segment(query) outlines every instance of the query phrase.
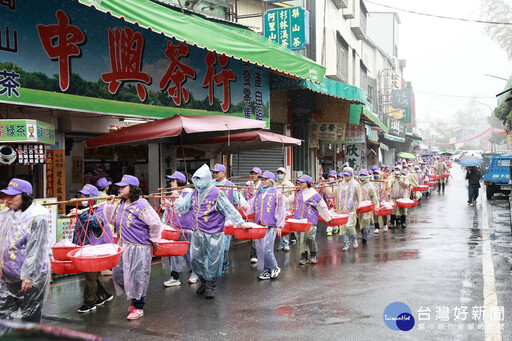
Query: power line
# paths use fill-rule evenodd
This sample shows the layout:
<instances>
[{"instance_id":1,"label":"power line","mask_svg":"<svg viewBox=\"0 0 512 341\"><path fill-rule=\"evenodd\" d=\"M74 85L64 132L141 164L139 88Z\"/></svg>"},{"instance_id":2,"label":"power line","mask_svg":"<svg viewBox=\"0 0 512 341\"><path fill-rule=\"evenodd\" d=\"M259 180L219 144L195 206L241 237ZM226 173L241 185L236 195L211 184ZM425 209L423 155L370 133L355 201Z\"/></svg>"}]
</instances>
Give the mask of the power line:
<instances>
[{"instance_id":1,"label":"power line","mask_svg":"<svg viewBox=\"0 0 512 341\"><path fill-rule=\"evenodd\" d=\"M419 12L410 10L402 9L387 5L368 0L366 0L366 2L392 9L413 14L444 19L460 21L486 24L499 25L512 25L512 22L502 22L488 21L473 19L461 18L445 16L426 13Z\"/></svg>"}]
</instances>

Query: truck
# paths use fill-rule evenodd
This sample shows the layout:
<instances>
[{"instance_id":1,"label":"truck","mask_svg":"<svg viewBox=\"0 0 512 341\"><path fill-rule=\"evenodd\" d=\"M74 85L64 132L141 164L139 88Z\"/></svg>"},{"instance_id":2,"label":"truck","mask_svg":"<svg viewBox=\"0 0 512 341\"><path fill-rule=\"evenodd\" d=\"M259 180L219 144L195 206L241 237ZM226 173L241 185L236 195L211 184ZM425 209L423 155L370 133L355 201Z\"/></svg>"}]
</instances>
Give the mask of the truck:
<instances>
[{"instance_id":1,"label":"truck","mask_svg":"<svg viewBox=\"0 0 512 341\"><path fill-rule=\"evenodd\" d=\"M483 176L483 181L486 188L486 195L488 200L491 200L495 193L501 193L509 196L511 191L510 178L511 164L512 156L493 156L491 160L490 165L488 170Z\"/></svg>"}]
</instances>

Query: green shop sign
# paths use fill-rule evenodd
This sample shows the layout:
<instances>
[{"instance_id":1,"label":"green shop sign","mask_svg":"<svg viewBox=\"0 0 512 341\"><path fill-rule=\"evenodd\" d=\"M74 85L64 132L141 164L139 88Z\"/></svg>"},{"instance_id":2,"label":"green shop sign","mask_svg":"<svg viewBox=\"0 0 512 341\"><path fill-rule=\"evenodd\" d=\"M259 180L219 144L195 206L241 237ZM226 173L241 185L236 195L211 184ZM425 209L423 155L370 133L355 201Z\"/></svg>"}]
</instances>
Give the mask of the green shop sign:
<instances>
[{"instance_id":1,"label":"green shop sign","mask_svg":"<svg viewBox=\"0 0 512 341\"><path fill-rule=\"evenodd\" d=\"M7 142L11 143L14 142L36 143L53 145L55 142L55 133L54 126L50 124L34 120L24 120L19 119L15 120L0 120L0 143Z\"/></svg>"},{"instance_id":2,"label":"green shop sign","mask_svg":"<svg viewBox=\"0 0 512 341\"><path fill-rule=\"evenodd\" d=\"M269 39L285 47L295 50L304 49L309 43L309 12L301 7L288 7L290 8L272 9L267 11L264 16L264 35Z\"/></svg>"}]
</instances>

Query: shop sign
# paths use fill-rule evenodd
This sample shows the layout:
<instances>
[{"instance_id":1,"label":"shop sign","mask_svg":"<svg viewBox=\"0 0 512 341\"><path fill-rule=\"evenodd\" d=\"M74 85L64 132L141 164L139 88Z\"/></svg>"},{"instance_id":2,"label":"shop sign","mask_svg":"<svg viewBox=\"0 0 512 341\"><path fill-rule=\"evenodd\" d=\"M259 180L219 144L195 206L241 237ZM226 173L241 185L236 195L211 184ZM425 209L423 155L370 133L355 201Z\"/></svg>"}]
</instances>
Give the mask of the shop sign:
<instances>
[{"instance_id":1,"label":"shop sign","mask_svg":"<svg viewBox=\"0 0 512 341\"><path fill-rule=\"evenodd\" d=\"M14 120L0 120L0 142L20 142L41 143L53 145L55 142L55 135L54 126L47 123L34 120L12 119ZM0 89L0 100L5 96ZM0 79L0 88L6 85L2 85L2 81Z\"/></svg>"},{"instance_id":2,"label":"shop sign","mask_svg":"<svg viewBox=\"0 0 512 341\"><path fill-rule=\"evenodd\" d=\"M309 130L310 134L309 135L310 140L320 140L338 142L344 139L345 135L346 125L345 123L335 122L314 122L310 123Z\"/></svg>"},{"instance_id":3,"label":"shop sign","mask_svg":"<svg viewBox=\"0 0 512 341\"><path fill-rule=\"evenodd\" d=\"M353 125L355 124L348 124L346 130L345 137L342 141L342 143L366 143L366 134L365 125L363 124Z\"/></svg>"},{"instance_id":4,"label":"shop sign","mask_svg":"<svg viewBox=\"0 0 512 341\"><path fill-rule=\"evenodd\" d=\"M47 186L47 196L57 197L58 201L62 201L65 200L66 191L65 168L65 150L47 150L47 168L46 172ZM58 213L65 213L65 206L66 205L62 204L58 206Z\"/></svg>"},{"instance_id":5,"label":"shop sign","mask_svg":"<svg viewBox=\"0 0 512 341\"><path fill-rule=\"evenodd\" d=\"M83 157L79 156L73 156L72 159L72 183L83 183L84 174Z\"/></svg>"},{"instance_id":6,"label":"shop sign","mask_svg":"<svg viewBox=\"0 0 512 341\"><path fill-rule=\"evenodd\" d=\"M155 117L169 117L176 113L189 114L205 114L205 111L218 112L265 121L269 127L270 104L269 69L226 56L158 34L74 1L50 0L46 1L26 0L18 3L14 11L0 6L0 12L3 16L2 29L17 33L11 36L12 46L16 45L16 50L0 48L0 101L20 102L51 107ZM23 42L18 47L18 40Z\"/></svg>"},{"instance_id":7,"label":"shop sign","mask_svg":"<svg viewBox=\"0 0 512 341\"><path fill-rule=\"evenodd\" d=\"M309 12L301 7L288 7L268 10L264 15L264 35L269 39L285 47L295 50L305 49L309 42Z\"/></svg>"},{"instance_id":8,"label":"shop sign","mask_svg":"<svg viewBox=\"0 0 512 341\"><path fill-rule=\"evenodd\" d=\"M17 149L18 159L19 164L29 165L40 164L45 163L46 155L45 150L45 146L41 144L37 145L27 144L22 145L18 145Z\"/></svg>"},{"instance_id":9,"label":"shop sign","mask_svg":"<svg viewBox=\"0 0 512 341\"><path fill-rule=\"evenodd\" d=\"M347 144L345 152L346 160L349 164L356 172L362 169L366 169L366 144L360 143L354 143L352 144Z\"/></svg>"}]
</instances>

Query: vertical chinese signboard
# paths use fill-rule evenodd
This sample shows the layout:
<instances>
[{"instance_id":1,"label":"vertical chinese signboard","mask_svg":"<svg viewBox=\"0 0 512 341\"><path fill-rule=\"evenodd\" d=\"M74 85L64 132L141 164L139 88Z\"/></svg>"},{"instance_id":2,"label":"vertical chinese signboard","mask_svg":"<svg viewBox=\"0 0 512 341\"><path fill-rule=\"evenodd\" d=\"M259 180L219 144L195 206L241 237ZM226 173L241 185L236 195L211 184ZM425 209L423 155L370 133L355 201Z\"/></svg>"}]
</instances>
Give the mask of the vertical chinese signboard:
<instances>
[{"instance_id":1,"label":"vertical chinese signboard","mask_svg":"<svg viewBox=\"0 0 512 341\"><path fill-rule=\"evenodd\" d=\"M361 169L366 168L366 132L365 125L361 124L357 125L349 124L347 127L343 144L345 144L345 154L346 160L352 168L357 171Z\"/></svg>"},{"instance_id":2,"label":"vertical chinese signboard","mask_svg":"<svg viewBox=\"0 0 512 341\"><path fill-rule=\"evenodd\" d=\"M65 200L66 189L65 182L66 184L65 175L65 150L47 150L47 168L46 172L47 188L47 197L56 197L59 202ZM58 206L58 213L65 213L65 205L63 204Z\"/></svg>"},{"instance_id":3,"label":"vertical chinese signboard","mask_svg":"<svg viewBox=\"0 0 512 341\"><path fill-rule=\"evenodd\" d=\"M49 0L45 1L27 0L16 2L16 9L8 9L0 3L0 15L2 19L2 34L11 38L0 47L0 100L53 107L144 116L165 117L178 113L187 115L215 113L264 120L269 128L270 100L269 69L236 59L158 34L74 1ZM246 82L244 73L251 72L250 83ZM79 76L71 78L71 70ZM247 88L252 93L248 97Z\"/></svg>"},{"instance_id":4,"label":"vertical chinese signboard","mask_svg":"<svg viewBox=\"0 0 512 341\"><path fill-rule=\"evenodd\" d=\"M271 40L285 47L295 50L304 49L309 43L309 12L301 7L291 7L287 8L273 9L267 11L264 16L264 35Z\"/></svg>"}]
</instances>

